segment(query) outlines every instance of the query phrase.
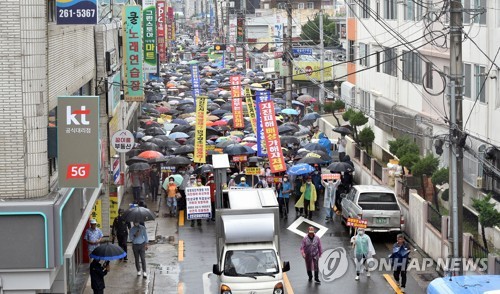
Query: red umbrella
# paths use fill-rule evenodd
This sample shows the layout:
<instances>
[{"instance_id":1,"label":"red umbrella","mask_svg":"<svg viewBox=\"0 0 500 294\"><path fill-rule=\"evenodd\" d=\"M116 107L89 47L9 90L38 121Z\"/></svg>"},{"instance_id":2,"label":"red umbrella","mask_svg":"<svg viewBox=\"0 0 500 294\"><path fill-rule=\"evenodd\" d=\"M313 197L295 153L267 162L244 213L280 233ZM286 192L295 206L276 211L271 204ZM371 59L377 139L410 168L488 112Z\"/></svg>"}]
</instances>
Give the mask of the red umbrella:
<instances>
[{"instance_id":1,"label":"red umbrella","mask_svg":"<svg viewBox=\"0 0 500 294\"><path fill-rule=\"evenodd\" d=\"M228 124L228 122L224 120L218 120L220 121L216 121L211 125L214 126L224 126Z\"/></svg>"},{"instance_id":2,"label":"red umbrella","mask_svg":"<svg viewBox=\"0 0 500 294\"><path fill-rule=\"evenodd\" d=\"M148 151L144 151L137 156L145 159L154 159L159 158L163 156L163 154L157 151L149 150Z\"/></svg>"},{"instance_id":3,"label":"red umbrella","mask_svg":"<svg viewBox=\"0 0 500 294\"><path fill-rule=\"evenodd\" d=\"M166 107L162 106L158 107L155 109L161 113L168 113L166 112L170 111L170 109Z\"/></svg>"}]
</instances>

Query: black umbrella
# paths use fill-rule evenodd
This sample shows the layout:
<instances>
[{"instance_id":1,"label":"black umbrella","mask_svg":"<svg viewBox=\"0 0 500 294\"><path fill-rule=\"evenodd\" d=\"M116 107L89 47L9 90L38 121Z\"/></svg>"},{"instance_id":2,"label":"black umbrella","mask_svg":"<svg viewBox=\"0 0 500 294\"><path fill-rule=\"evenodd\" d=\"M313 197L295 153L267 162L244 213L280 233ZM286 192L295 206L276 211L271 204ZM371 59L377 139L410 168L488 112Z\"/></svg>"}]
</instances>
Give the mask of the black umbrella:
<instances>
[{"instance_id":1,"label":"black umbrella","mask_svg":"<svg viewBox=\"0 0 500 294\"><path fill-rule=\"evenodd\" d=\"M307 151L303 151L298 154L297 154L296 158L298 157L299 159L307 157L315 157L320 158L324 161L331 161L332 159L327 153L321 150L316 150L312 151L306 150Z\"/></svg>"},{"instance_id":2,"label":"black umbrella","mask_svg":"<svg viewBox=\"0 0 500 294\"><path fill-rule=\"evenodd\" d=\"M164 135L166 134L164 130L162 128L156 127L152 127L145 130L145 132L146 135L154 136L159 135Z\"/></svg>"},{"instance_id":3,"label":"black umbrella","mask_svg":"<svg viewBox=\"0 0 500 294\"><path fill-rule=\"evenodd\" d=\"M193 171L194 174L200 175L210 173L214 172L213 171L213 166L210 164L204 164L200 166Z\"/></svg>"},{"instance_id":4,"label":"black umbrella","mask_svg":"<svg viewBox=\"0 0 500 294\"><path fill-rule=\"evenodd\" d=\"M257 156L251 156L253 157L249 157L248 160L249 163L258 163L264 161L264 158Z\"/></svg>"},{"instance_id":5,"label":"black umbrella","mask_svg":"<svg viewBox=\"0 0 500 294\"><path fill-rule=\"evenodd\" d=\"M292 136L280 136L281 145L284 146L288 145L289 144L300 144L300 140L296 137Z\"/></svg>"},{"instance_id":6,"label":"black umbrella","mask_svg":"<svg viewBox=\"0 0 500 294\"><path fill-rule=\"evenodd\" d=\"M138 162L131 164L129 167L129 171L133 172L140 171L144 171L150 169L150 165L148 163L142 162Z\"/></svg>"},{"instance_id":7,"label":"black umbrella","mask_svg":"<svg viewBox=\"0 0 500 294\"><path fill-rule=\"evenodd\" d=\"M167 141L165 141L161 139L155 137L155 138L150 139L147 143L152 143L157 145L161 148L166 147Z\"/></svg>"},{"instance_id":8,"label":"black umbrella","mask_svg":"<svg viewBox=\"0 0 500 294\"><path fill-rule=\"evenodd\" d=\"M346 135L347 134L352 134L352 132L349 128L340 126L338 127L336 127L332 129L335 132Z\"/></svg>"},{"instance_id":9,"label":"black umbrella","mask_svg":"<svg viewBox=\"0 0 500 294\"><path fill-rule=\"evenodd\" d=\"M293 133L297 131L296 129L289 125L281 125L280 127L279 125L278 131L280 135L283 134L289 134Z\"/></svg>"},{"instance_id":10,"label":"black umbrella","mask_svg":"<svg viewBox=\"0 0 500 294\"><path fill-rule=\"evenodd\" d=\"M303 157L303 158L297 161L297 163L315 164L323 164L326 162L319 157Z\"/></svg>"},{"instance_id":11,"label":"black umbrella","mask_svg":"<svg viewBox=\"0 0 500 294\"><path fill-rule=\"evenodd\" d=\"M163 156L158 158L153 158L149 159L149 163L152 164L156 164L163 163L168 162L166 161L170 158L169 157Z\"/></svg>"},{"instance_id":12,"label":"black umbrella","mask_svg":"<svg viewBox=\"0 0 500 294\"><path fill-rule=\"evenodd\" d=\"M182 155L192 153L194 152L194 146L192 145L184 145L174 150L173 154L176 155Z\"/></svg>"},{"instance_id":13,"label":"black umbrella","mask_svg":"<svg viewBox=\"0 0 500 294\"><path fill-rule=\"evenodd\" d=\"M166 147L164 147L170 149L173 148L177 148L181 146L181 144L173 140L169 141L165 141Z\"/></svg>"},{"instance_id":14,"label":"black umbrella","mask_svg":"<svg viewBox=\"0 0 500 294\"><path fill-rule=\"evenodd\" d=\"M221 105L220 109L227 110L228 110L229 113L232 109L232 104L230 103L225 103Z\"/></svg>"},{"instance_id":15,"label":"black umbrella","mask_svg":"<svg viewBox=\"0 0 500 294\"><path fill-rule=\"evenodd\" d=\"M168 160L167 159L166 165L169 166L178 166L187 165L191 164L191 160L189 158L180 156L175 156L177 157L173 157Z\"/></svg>"},{"instance_id":16,"label":"black umbrella","mask_svg":"<svg viewBox=\"0 0 500 294\"><path fill-rule=\"evenodd\" d=\"M212 127L207 127L206 130L206 135L209 136L215 135L219 136L222 135L220 131Z\"/></svg>"},{"instance_id":17,"label":"black umbrella","mask_svg":"<svg viewBox=\"0 0 500 294\"><path fill-rule=\"evenodd\" d=\"M176 125L171 131L171 133L180 132L186 133L194 129L193 128L193 127L189 125Z\"/></svg>"},{"instance_id":18,"label":"black umbrella","mask_svg":"<svg viewBox=\"0 0 500 294\"><path fill-rule=\"evenodd\" d=\"M345 162L334 162L326 168L332 172L340 173L341 172L349 172L354 170L354 168L349 164Z\"/></svg>"},{"instance_id":19,"label":"black umbrella","mask_svg":"<svg viewBox=\"0 0 500 294\"><path fill-rule=\"evenodd\" d=\"M322 151L326 153L328 152L325 147L317 143L309 143L304 146L304 149L312 151L318 150Z\"/></svg>"},{"instance_id":20,"label":"black umbrella","mask_svg":"<svg viewBox=\"0 0 500 294\"><path fill-rule=\"evenodd\" d=\"M138 155L144 151L140 149L133 149L129 151L125 154L129 157L137 156Z\"/></svg>"},{"instance_id":21,"label":"black umbrella","mask_svg":"<svg viewBox=\"0 0 500 294\"><path fill-rule=\"evenodd\" d=\"M147 163L148 161L148 160L137 156L133 156L135 157L129 158L130 159L126 160L126 164L129 165L131 165L135 163Z\"/></svg>"},{"instance_id":22,"label":"black umbrella","mask_svg":"<svg viewBox=\"0 0 500 294\"><path fill-rule=\"evenodd\" d=\"M135 222L139 223L155 219L155 216L153 212L147 208L138 206L139 207L133 207L124 212L123 215L124 220L128 222Z\"/></svg>"},{"instance_id":23,"label":"black umbrella","mask_svg":"<svg viewBox=\"0 0 500 294\"><path fill-rule=\"evenodd\" d=\"M156 151L160 151L161 149L157 144L149 142L144 142L139 145L139 149L143 151L152 150Z\"/></svg>"},{"instance_id":24,"label":"black umbrella","mask_svg":"<svg viewBox=\"0 0 500 294\"><path fill-rule=\"evenodd\" d=\"M230 110L221 109L217 109L217 110L212 111L211 114L217 116L221 117L225 114L230 112Z\"/></svg>"},{"instance_id":25,"label":"black umbrella","mask_svg":"<svg viewBox=\"0 0 500 294\"><path fill-rule=\"evenodd\" d=\"M166 135L158 135L153 138L155 138L160 139L164 141L172 141L172 139Z\"/></svg>"},{"instance_id":26,"label":"black umbrella","mask_svg":"<svg viewBox=\"0 0 500 294\"><path fill-rule=\"evenodd\" d=\"M227 140L225 141L221 141L223 142L216 143L216 148L224 148L230 145L237 144L238 144L238 142L234 140Z\"/></svg>"},{"instance_id":27,"label":"black umbrella","mask_svg":"<svg viewBox=\"0 0 500 294\"><path fill-rule=\"evenodd\" d=\"M248 154L248 152L246 148L242 145L238 144L232 144L227 146L223 149L223 153L230 155L239 155Z\"/></svg>"},{"instance_id":28,"label":"black umbrella","mask_svg":"<svg viewBox=\"0 0 500 294\"><path fill-rule=\"evenodd\" d=\"M127 256L127 253L120 247L116 245L107 243L98 246L91 252L90 257L97 260L104 260L109 261L121 259Z\"/></svg>"}]
</instances>

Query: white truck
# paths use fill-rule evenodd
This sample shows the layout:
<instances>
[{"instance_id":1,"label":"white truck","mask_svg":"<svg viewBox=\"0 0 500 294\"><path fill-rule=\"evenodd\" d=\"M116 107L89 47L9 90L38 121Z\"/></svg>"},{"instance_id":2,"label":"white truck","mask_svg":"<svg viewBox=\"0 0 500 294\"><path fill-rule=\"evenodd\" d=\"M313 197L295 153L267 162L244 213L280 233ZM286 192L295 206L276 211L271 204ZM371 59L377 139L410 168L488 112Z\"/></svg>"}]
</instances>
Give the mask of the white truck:
<instances>
[{"instance_id":1,"label":"white truck","mask_svg":"<svg viewBox=\"0 0 500 294\"><path fill-rule=\"evenodd\" d=\"M213 265L212 273L218 276L219 294L232 294L245 293L262 294L266 293L273 294L285 294L285 288L282 274L290 269L289 262L281 262L279 254L279 214L278 205L274 191L270 189L231 189L228 194L230 208L217 209L216 213L217 263Z\"/></svg>"}]
</instances>

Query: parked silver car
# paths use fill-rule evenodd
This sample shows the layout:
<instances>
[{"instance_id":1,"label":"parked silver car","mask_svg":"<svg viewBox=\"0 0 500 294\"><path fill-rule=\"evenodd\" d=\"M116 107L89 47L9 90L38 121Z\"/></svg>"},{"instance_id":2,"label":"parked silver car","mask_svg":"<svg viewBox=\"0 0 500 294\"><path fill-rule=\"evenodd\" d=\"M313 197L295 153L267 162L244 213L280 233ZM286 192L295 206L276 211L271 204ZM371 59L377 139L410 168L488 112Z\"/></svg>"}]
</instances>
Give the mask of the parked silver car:
<instances>
[{"instance_id":1,"label":"parked silver car","mask_svg":"<svg viewBox=\"0 0 500 294\"><path fill-rule=\"evenodd\" d=\"M348 218L359 218L367 221L367 226L366 231L377 232L397 232L404 231L404 219L396 196L393 190L383 186L371 185L355 185L348 194L342 194L341 206L342 208L342 221L345 225Z\"/></svg>"}]
</instances>

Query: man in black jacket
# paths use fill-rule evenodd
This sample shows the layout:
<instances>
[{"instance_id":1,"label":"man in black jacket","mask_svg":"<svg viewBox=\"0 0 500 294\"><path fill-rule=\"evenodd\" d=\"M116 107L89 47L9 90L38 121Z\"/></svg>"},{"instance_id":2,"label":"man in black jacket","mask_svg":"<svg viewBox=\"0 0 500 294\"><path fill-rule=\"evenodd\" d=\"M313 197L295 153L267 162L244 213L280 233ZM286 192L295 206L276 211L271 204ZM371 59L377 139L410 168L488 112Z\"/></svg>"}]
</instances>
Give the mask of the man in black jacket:
<instances>
[{"instance_id":1,"label":"man in black jacket","mask_svg":"<svg viewBox=\"0 0 500 294\"><path fill-rule=\"evenodd\" d=\"M105 286L104 277L109 271L110 270L109 263L107 262L103 265L100 264L99 260L95 259L94 258L90 265L90 270L91 286L92 290L93 288L94 294L103 294L104 292Z\"/></svg>"},{"instance_id":2,"label":"man in black jacket","mask_svg":"<svg viewBox=\"0 0 500 294\"><path fill-rule=\"evenodd\" d=\"M116 217L113 223L112 229L112 233L113 241L116 236L118 244L127 254L127 249L128 231L131 227L130 222L125 221L124 217L123 219L123 214L124 210L119 208L118 213L118 217ZM129 260L126 255L123 259L125 261Z\"/></svg>"}]
</instances>

